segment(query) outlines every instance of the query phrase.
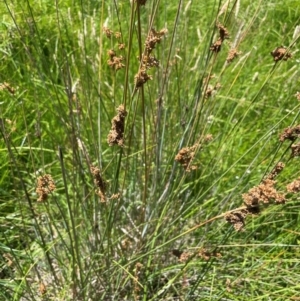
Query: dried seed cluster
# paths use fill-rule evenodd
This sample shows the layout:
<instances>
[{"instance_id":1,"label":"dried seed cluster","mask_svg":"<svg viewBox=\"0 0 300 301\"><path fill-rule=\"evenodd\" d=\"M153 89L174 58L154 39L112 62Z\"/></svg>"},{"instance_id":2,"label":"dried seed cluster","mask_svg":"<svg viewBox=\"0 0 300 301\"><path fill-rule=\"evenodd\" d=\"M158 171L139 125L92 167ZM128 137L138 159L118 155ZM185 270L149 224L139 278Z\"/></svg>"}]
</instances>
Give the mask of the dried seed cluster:
<instances>
[{"instance_id":1,"label":"dried seed cluster","mask_svg":"<svg viewBox=\"0 0 300 301\"><path fill-rule=\"evenodd\" d=\"M152 28L149 33L146 40L145 45L145 51L141 58L140 59L140 68L138 72L135 76L135 85L136 89L137 89L143 86L148 80L152 80L152 79L151 75L148 75L147 70L154 67L158 67L159 65L159 61L151 54L156 45L156 44L160 43L161 40L163 36L167 33L167 29L163 29L158 32L156 31Z\"/></svg>"},{"instance_id":2,"label":"dried seed cluster","mask_svg":"<svg viewBox=\"0 0 300 301\"><path fill-rule=\"evenodd\" d=\"M248 215L255 215L260 213L260 204L284 204L286 201L285 194L280 193L276 190L275 186L276 182L275 179L279 173L283 170L284 166L283 162L279 162L271 172L259 185L252 188L246 193L242 195L243 200L246 207L229 212L225 214L225 220L234 226L237 231L242 231L245 225L245 220Z\"/></svg>"},{"instance_id":3,"label":"dried seed cluster","mask_svg":"<svg viewBox=\"0 0 300 301\"><path fill-rule=\"evenodd\" d=\"M90 170L92 174L94 179L94 183L97 188L96 193L100 198L101 202L105 203L106 201L106 191L107 185L105 181L101 175L100 170L98 167L94 166L90 166Z\"/></svg>"},{"instance_id":4,"label":"dried seed cluster","mask_svg":"<svg viewBox=\"0 0 300 301\"><path fill-rule=\"evenodd\" d=\"M282 142L286 140L294 141L298 138L300 138L300 125L296 125L298 126L285 128L283 132L280 136L280 141Z\"/></svg>"},{"instance_id":5,"label":"dried seed cluster","mask_svg":"<svg viewBox=\"0 0 300 301\"><path fill-rule=\"evenodd\" d=\"M286 140L289 140L293 142L298 138L300 138L300 125L296 125L298 126L285 128L283 132L280 136L279 140L282 142ZM300 141L299 143L293 144L290 146L291 152L291 157L296 157L300 156Z\"/></svg>"},{"instance_id":6,"label":"dried seed cluster","mask_svg":"<svg viewBox=\"0 0 300 301\"><path fill-rule=\"evenodd\" d=\"M211 45L210 50L216 53L218 53L221 49L222 44L224 41L224 40L229 38L229 33L227 29L222 25L219 23L217 26L219 30L219 36L217 40Z\"/></svg>"},{"instance_id":7,"label":"dried seed cluster","mask_svg":"<svg viewBox=\"0 0 300 301\"><path fill-rule=\"evenodd\" d=\"M189 172L192 170L198 169L196 165L191 165L191 163L195 155L195 151L199 146L200 145L196 144L191 147L185 147L181 149L175 157L175 161L179 162L187 172Z\"/></svg>"},{"instance_id":8,"label":"dried seed cluster","mask_svg":"<svg viewBox=\"0 0 300 301\"><path fill-rule=\"evenodd\" d=\"M108 65L116 71L121 69L125 67L125 66L122 62L124 61L124 57L121 55L118 56L114 50L112 49L111 48L108 52L109 59L107 62ZM120 40L122 36L120 32L115 32L115 33L107 27L103 27L103 30L107 38L112 39L114 36L118 41L118 49L121 50L125 49L125 44L120 41Z\"/></svg>"},{"instance_id":9,"label":"dried seed cluster","mask_svg":"<svg viewBox=\"0 0 300 301\"><path fill-rule=\"evenodd\" d=\"M125 118L127 114L123 104L117 108L117 110L118 114L112 119L112 126L107 138L107 143L108 141L109 146L115 145L116 144L122 147L124 146L124 138Z\"/></svg>"},{"instance_id":10,"label":"dried seed cluster","mask_svg":"<svg viewBox=\"0 0 300 301\"><path fill-rule=\"evenodd\" d=\"M40 202L45 201L48 197L48 195L52 193L56 188L54 181L51 175L50 174L46 174L37 178L37 184L36 193L37 193L39 197L37 201Z\"/></svg>"},{"instance_id":11,"label":"dried seed cluster","mask_svg":"<svg viewBox=\"0 0 300 301\"><path fill-rule=\"evenodd\" d=\"M300 192L300 178L299 178L295 180L294 181L287 185L287 187L286 187L288 192L295 193L296 193Z\"/></svg>"},{"instance_id":12,"label":"dried seed cluster","mask_svg":"<svg viewBox=\"0 0 300 301\"><path fill-rule=\"evenodd\" d=\"M227 63L231 63L240 53L236 48L232 48L231 50L230 48L228 55L226 59Z\"/></svg>"},{"instance_id":13,"label":"dried seed cluster","mask_svg":"<svg viewBox=\"0 0 300 301\"><path fill-rule=\"evenodd\" d=\"M288 52L286 48L282 46L275 48L271 53L271 54L273 57L275 62L282 60L286 60L285 61L292 57L292 55Z\"/></svg>"},{"instance_id":14,"label":"dried seed cluster","mask_svg":"<svg viewBox=\"0 0 300 301\"><path fill-rule=\"evenodd\" d=\"M113 49L108 51L109 58L108 62L107 60L108 65L116 70L116 71L125 67L125 66L122 62L124 59L122 55L118 57Z\"/></svg>"},{"instance_id":15,"label":"dried seed cluster","mask_svg":"<svg viewBox=\"0 0 300 301\"><path fill-rule=\"evenodd\" d=\"M177 257L180 262L185 262L189 260L192 257L196 255L197 258L201 257L200 258L206 261L208 261L212 258L220 258L222 257L221 253L218 252L214 250L215 251L210 251L205 248L200 248L196 254L192 252L188 251L181 251L176 249L172 250L172 254Z\"/></svg>"},{"instance_id":16,"label":"dried seed cluster","mask_svg":"<svg viewBox=\"0 0 300 301\"><path fill-rule=\"evenodd\" d=\"M190 147L185 147L181 149L175 157L175 161L179 162L187 172L189 172L198 168L196 165L191 165L191 163L193 160L195 156L195 153L197 149L200 150L202 146L198 143L197 143ZM208 142L212 141L213 138L211 134L207 134L203 139L204 143L208 143Z\"/></svg>"}]
</instances>

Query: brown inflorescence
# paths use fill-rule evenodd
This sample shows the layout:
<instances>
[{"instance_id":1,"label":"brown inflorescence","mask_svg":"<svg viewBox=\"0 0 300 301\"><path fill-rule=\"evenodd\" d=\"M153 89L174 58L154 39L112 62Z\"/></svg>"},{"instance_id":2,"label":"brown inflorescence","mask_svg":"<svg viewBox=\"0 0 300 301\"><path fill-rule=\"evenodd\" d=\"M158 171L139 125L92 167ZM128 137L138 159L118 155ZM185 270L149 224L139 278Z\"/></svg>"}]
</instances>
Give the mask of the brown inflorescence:
<instances>
[{"instance_id":1,"label":"brown inflorescence","mask_svg":"<svg viewBox=\"0 0 300 301\"><path fill-rule=\"evenodd\" d=\"M138 88L144 85L148 80L152 80L152 76L147 74L147 73L145 69L141 68L137 74L135 76L135 82L136 88Z\"/></svg>"},{"instance_id":2,"label":"brown inflorescence","mask_svg":"<svg viewBox=\"0 0 300 301\"><path fill-rule=\"evenodd\" d=\"M138 72L135 76L135 88L137 89L143 86L148 80L152 80L152 76L148 75L147 70L153 67L158 67L159 65L159 61L152 55L151 54L157 43L160 43L162 37L166 34L167 30L163 29L157 32L157 31L152 28L149 33L146 39L145 46L145 51L143 55L139 58L140 62L140 68Z\"/></svg>"},{"instance_id":3,"label":"brown inflorescence","mask_svg":"<svg viewBox=\"0 0 300 301\"><path fill-rule=\"evenodd\" d=\"M274 168L268 176L257 186L252 187L248 192L242 195L243 200L246 207L229 212L225 214L225 220L233 225L237 231L242 231L245 225L245 220L248 215L253 215L259 214L260 210L260 204L269 204L273 203L278 204L285 204L286 200L285 194L279 193L274 186L276 183L275 179L279 173L283 170L284 166L283 162L279 162Z\"/></svg>"},{"instance_id":4,"label":"brown inflorescence","mask_svg":"<svg viewBox=\"0 0 300 301\"><path fill-rule=\"evenodd\" d=\"M155 47L158 42L159 44L163 36L167 33L167 29L163 29L159 31L156 31L156 30L152 28L149 33L146 40L145 44L146 48L146 55L150 55L150 54Z\"/></svg>"},{"instance_id":5,"label":"brown inflorescence","mask_svg":"<svg viewBox=\"0 0 300 301\"><path fill-rule=\"evenodd\" d=\"M236 231L242 231L245 225L245 219L248 214L248 211L245 209L241 209L236 211L226 213L224 217L226 221L233 225Z\"/></svg>"},{"instance_id":6,"label":"brown inflorescence","mask_svg":"<svg viewBox=\"0 0 300 301\"><path fill-rule=\"evenodd\" d=\"M109 146L115 145L116 144L122 147L124 146L124 136L125 122L125 118L127 114L123 104L117 108L117 110L118 114L112 119L112 126L107 138L107 143L108 141Z\"/></svg>"},{"instance_id":7,"label":"brown inflorescence","mask_svg":"<svg viewBox=\"0 0 300 301\"><path fill-rule=\"evenodd\" d=\"M180 251L176 249L174 250L172 250L172 254L177 257L180 262L185 262L187 261L196 255L196 256L201 258L207 261L211 259L212 258L219 258L223 256L218 252L216 251L209 251L205 248L198 248L200 249L196 253L188 251Z\"/></svg>"},{"instance_id":8,"label":"brown inflorescence","mask_svg":"<svg viewBox=\"0 0 300 301\"><path fill-rule=\"evenodd\" d=\"M203 259L207 261L211 259L212 258L220 258L222 257L221 253L220 253L216 251L212 251L212 252L207 250L206 248L200 248L198 252L198 256Z\"/></svg>"},{"instance_id":9,"label":"brown inflorescence","mask_svg":"<svg viewBox=\"0 0 300 301\"><path fill-rule=\"evenodd\" d=\"M39 176L37 180L37 185L36 192L39 196L38 200L36 201L40 202L45 201L48 197L48 195L52 193L56 188L54 181L51 175L50 174L46 174L42 176Z\"/></svg>"},{"instance_id":10,"label":"brown inflorescence","mask_svg":"<svg viewBox=\"0 0 300 301\"><path fill-rule=\"evenodd\" d=\"M221 49L222 44L224 41L224 40L229 38L229 34L228 30L224 26L219 23L217 26L219 30L219 38L211 45L210 50L216 53L218 53Z\"/></svg>"},{"instance_id":11,"label":"brown inflorescence","mask_svg":"<svg viewBox=\"0 0 300 301\"><path fill-rule=\"evenodd\" d=\"M282 162L278 162L271 172L269 174L267 177L267 179L273 180L277 177L279 173L281 173L285 166L286 165Z\"/></svg>"},{"instance_id":12,"label":"brown inflorescence","mask_svg":"<svg viewBox=\"0 0 300 301\"><path fill-rule=\"evenodd\" d=\"M300 178L299 178L295 180L294 181L287 185L287 187L286 187L288 192L295 193L296 193L300 192Z\"/></svg>"},{"instance_id":13,"label":"brown inflorescence","mask_svg":"<svg viewBox=\"0 0 300 301\"><path fill-rule=\"evenodd\" d=\"M298 138L300 138L300 125L298 125L294 127L289 127L284 129L284 131L280 136L280 141L282 142L286 140L294 141Z\"/></svg>"},{"instance_id":14,"label":"brown inflorescence","mask_svg":"<svg viewBox=\"0 0 300 301\"><path fill-rule=\"evenodd\" d=\"M94 166L90 166L90 170L92 174L94 179L94 183L97 188L96 193L100 198L101 202L104 203L106 202L106 191L107 185L100 172L100 170L98 167Z\"/></svg>"},{"instance_id":15,"label":"brown inflorescence","mask_svg":"<svg viewBox=\"0 0 300 301\"><path fill-rule=\"evenodd\" d=\"M105 34L107 37L107 38L111 38L111 37L113 33L114 32L107 27L103 27L103 30Z\"/></svg>"},{"instance_id":16,"label":"brown inflorescence","mask_svg":"<svg viewBox=\"0 0 300 301\"><path fill-rule=\"evenodd\" d=\"M276 182L277 181L273 180L267 178L267 179L263 180L261 184L252 188L248 191L248 193L242 195L244 202L248 209L254 209L258 207L259 203L269 204L273 201L278 204L284 204L286 201L285 195L278 192L274 186ZM251 212L250 210L248 211Z\"/></svg>"},{"instance_id":17,"label":"brown inflorescence","mask_svg":"<svg viewBox=\"0 0 300 301\"><path fill-rule=\"evenodd\" d=\"M271 52L271 54L273 57L275 62L279 61L280 60L285 60L285 61L292 57L292 55L288 52L286 48L282 46L281 46L279 47L278 47Z\"/></svg>"},{"instance_id":18,"label":"brown inflorescence","mask_svg":"<svg viewBox=\"0 0 300 301\"><path fill-rule=\"evenodd\" d=\"M236 48L232 48L231 50L230 48L228 55L226 59L227 63L231 63L240 53L238 52Z\"/></svg>"},{"instance_id":19,"label":"brown inflorescence","mask_svg":"<svg viewBox=\"0 0 300 301\"><path fill-rule=\"evenodd\" d=\"M291 157L296 157L300 156L300 143L296 143L298 144L293 144L290 146L292 153L291 152Z\"/></svg>"},{"instance_id":20,"label":"brown inflorescence","mask_svg":"<svg viewBox=\"0 0 300 301\"><path fill-rule=\"evenodd\" d=\"M189 171L193 170L197 169L197 166L193 165L191 165L191 163L195 155L196 148L200 146L197 144L196 144L191 147L185 147L181 149L175 157L175 161L179 162L187 172L191 172Z\"/></svg>"},{"instance_id":21,"label":"brown inflorescence","mask_svg":"<svg viewBox=\"0 0 300 301\"><path fill-rule=\"evenodd\" d=\"M115 69L116 71L125 67L125 65L121 62L124 60L123 56L119 56L119 58L116 54L115 51L111 49L111 50L108 51L109 59L107 62L109 66Z\"/></svg>"}]
</instances>

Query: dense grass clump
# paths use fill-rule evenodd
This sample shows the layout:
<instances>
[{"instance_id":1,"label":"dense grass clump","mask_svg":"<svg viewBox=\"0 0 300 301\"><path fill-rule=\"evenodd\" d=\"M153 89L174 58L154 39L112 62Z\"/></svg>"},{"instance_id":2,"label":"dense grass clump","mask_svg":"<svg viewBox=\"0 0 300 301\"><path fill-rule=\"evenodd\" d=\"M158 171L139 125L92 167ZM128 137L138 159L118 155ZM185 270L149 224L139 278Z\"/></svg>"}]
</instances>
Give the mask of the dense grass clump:
<instances>
[{"instance_id":1,"label":"dense grass clump","mask_svg":"<svg viewBox=\"0 0 300 301\"><path fill-rule=\"evenodd\" d=\"M1 180L0 209L0 300L254 300L297 300L299 288L299 205L300 177L298 163L300 152L300 79L299 63L300 11L298 1L288 0L283 4L276 1L166 1L162 0L102 1L20 1L4 0L0 5L3 20L0 29L1 68L0 79Z\"/></svg>"}]
</instances>

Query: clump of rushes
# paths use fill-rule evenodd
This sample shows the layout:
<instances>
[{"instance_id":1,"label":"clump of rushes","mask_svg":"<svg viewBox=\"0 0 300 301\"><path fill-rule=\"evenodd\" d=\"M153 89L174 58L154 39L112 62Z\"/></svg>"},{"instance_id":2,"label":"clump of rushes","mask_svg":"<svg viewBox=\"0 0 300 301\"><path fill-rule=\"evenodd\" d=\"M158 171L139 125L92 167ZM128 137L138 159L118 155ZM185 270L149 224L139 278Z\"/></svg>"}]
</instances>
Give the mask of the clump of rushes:
<instances>
[{"instance_id":1,"label":"clump of rushes","mask_svg":"<svg viewBox=\"0 0 300 301\"><path fill-rule=\"evenodd\" d=\"M152 80L152 79L151 75L148 75L147 70L154 67L158 67L159 65L159 61L152 55L151 54L157 43L161 43L160 42L163 36L167 33L167 29L163 29L157 32L157 31L152 28L149 33L146 40L145 45L145 50L140 59L140 67L138 72L135 76L135 88L137 89L143 86L148 80Z\"/></svg>"},{"instance_id":2,"label":"clump of rushes","mask_svg":"<svg viewBox=\"0 0 300 301\"><path fill-rule=\"evenodd\" d=\"M112 119L112 126L107 138L107 141L110 147L116 144L122 147L124 146L124 134L125 122L125 118L127 114L127 112L125 109L123 104L121 104L117 109L118 114Z\"/></svg>"},{"instance_id":3,"label":"clump of rushes","mask_svg":"<svg viewBox=\"0 0 300 301\"><path fill-rule=\"evenodd\" d=\"M100 198L101 202L104 203L106 202L106 191L107 185L105 181L101 175L100 170L99 168L94 166L90 166L90 170L92 174L94 179L94 183L97 188L96 193Z\"/></svg>"},{"instance_id":4,"label":"clump of rushes","mask_svg":"<svg viewBox=\"0 0 300 301\"><path fill-rule=\"evenodd\" d=\"M283 170L284 166L283 162L279 162L272 171L259 185L252 188L246 193L242 195L244 202L245 207L229 212L225 214L225 220L234 226L237 231L243 230L245 223L245 218L249 215L255 215L259 214L260 210L260 204L268 204L272 203L279 204L284 204L286 201L285 194L279 193L274 186L276 183L275 179L279 173Z\"/></svg>"},{"instance_id":5,"label":"clump of rushes","mask_svg":"<svg viewBox=\"0 0 300 301\"><path fill-rule=\"evenodd\" d=\"M218 53L221 49L222 44L224 41L224 40L229 38L229 33L226 27L225 27L219 23L217 26L219 30L219 36L217 40L211 45L210 50L216 53Z\"/></svg>"},{"instance_id":6,"label":"clump of rushes","mask_svg":"<svg viewBox=\"0 0 300 301\"><path fill-rule=\"evenodd\" d=\"M36 193L39 195L38 202L42 202L46 200L48 197L48 195L52 193L56 188L54 181L51 175L50 174L46 174L42 176L39 176L37 180L37 184Z\"/></svg>"},{"instance_id":7,"label":"clump of rushes","mask_svg":"<svg viewBox=\"0 0 300 301\"><path fill-rule=\"evenodd\" d=\"M198 169L198 167L197 165L193 165L191 164L194 158L196 150L198 149L198 150L203 146L198 143L197 143L190 147L183 147L178 153L175 157L175 161L179 162L187 172ZM208 142L212 140L213 139L212 135L209 134L204 138L204 142Z\"/></svg>"},{"instance_id":8,"label":"clump of rushes","mask_svg":"<svg viewBox=\"0 0 300 301\"><path fill-rule=\"evenodd\" d=\"M273 57L275 62L282 60L286 60L285 61L292 57L292 55L288 52L286 48L282 46L275 48L271 53L271 54Z\"/></svg>"}]
</instances>

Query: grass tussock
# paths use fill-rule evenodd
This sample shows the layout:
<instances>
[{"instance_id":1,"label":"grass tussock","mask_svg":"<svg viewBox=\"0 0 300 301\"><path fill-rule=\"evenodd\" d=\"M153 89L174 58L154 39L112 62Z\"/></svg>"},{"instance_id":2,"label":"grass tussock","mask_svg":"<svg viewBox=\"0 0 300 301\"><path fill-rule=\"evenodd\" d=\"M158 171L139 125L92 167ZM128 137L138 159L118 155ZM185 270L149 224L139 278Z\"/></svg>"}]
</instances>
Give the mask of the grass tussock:
<instances>
[{"instance_id":1,"label":"grass tussock","mask_svg":"<svg viewBox=\"0 0 300 301\"><path fill-rule=\"evenodd\" d=\"M299 4L292 0L283 5L274 1L169 1L72 1L54 2L29 0L25 2L5 0L0 5L3 20L0 30L1 65L0 88L1 171L0 176L0 300L121 300L297 300L300 279L296 268L299 263L299 205L300 177L298 163L300 152L299 99Z\"/></svg>"}]
</instances>

